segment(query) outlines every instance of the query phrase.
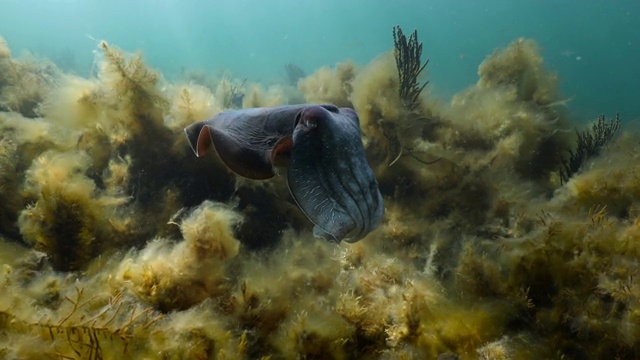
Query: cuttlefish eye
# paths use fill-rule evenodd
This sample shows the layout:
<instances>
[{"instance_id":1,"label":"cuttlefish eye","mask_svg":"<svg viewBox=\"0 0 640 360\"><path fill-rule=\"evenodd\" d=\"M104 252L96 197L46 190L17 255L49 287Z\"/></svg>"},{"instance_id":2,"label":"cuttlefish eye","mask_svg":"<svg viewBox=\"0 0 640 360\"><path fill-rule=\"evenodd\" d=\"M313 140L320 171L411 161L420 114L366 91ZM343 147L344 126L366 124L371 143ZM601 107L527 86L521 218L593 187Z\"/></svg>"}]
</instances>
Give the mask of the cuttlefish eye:
<instances>
[{"instance_id":1,"label":"cuttlefish eye","mask_svg":"<svg viewBox=\"0 0 640 360\"><path fill-rule=\"evenodd\" d=\"M323 109L335 114L339 114L340 110L335 105L327 104L322 105L315 105L306 107L296 114L293 125L294 129L301 124L311 129L315 128L317 125L317 121L328 115L326 113ZM353 111L354 110L348 109L349 110Z\"/></svg>"},{"instance_id":2,"label":"cuttlefish eye","mask_svg":"<svg viewBox=\"0 0 640 360\"><path fill-rule=\"evenodd\" d=\"M301 112L301 119L299 125L303 126L308 130L314 129L318 126L318 122L323 120L321 119L326 116L326 112L320 107L311 107Z\"/></svg>"}]
</instances>

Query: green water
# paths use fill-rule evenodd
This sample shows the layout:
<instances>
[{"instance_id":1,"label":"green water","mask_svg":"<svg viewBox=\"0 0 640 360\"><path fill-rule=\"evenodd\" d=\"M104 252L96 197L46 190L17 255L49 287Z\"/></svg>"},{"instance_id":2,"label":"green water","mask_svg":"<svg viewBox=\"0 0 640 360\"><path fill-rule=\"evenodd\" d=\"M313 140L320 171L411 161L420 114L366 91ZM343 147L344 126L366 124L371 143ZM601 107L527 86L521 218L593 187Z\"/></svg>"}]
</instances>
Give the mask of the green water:
<instances>
[{"instance_id":1,"label":"green water","mask_svg":"<svg viewBox=\"0 0 640 360\"><path fill-rule=\"evenodd\" d=\"M503 47L517 37L532 37L541 45L547 66L558 72L564 96L573 100L568 104L577 120L592 121L598 114L620 112L626 121L640 117L640 108L635 103L640 96L640 31L640 3L629 0L620 1L546 0L531 1L519 0L465 1L460 0L400 1L364 0L288 0L266 1L249 0L187 1L168 0L122 1L33 1L3 0L0 6L0 34L5 37L16 55L28 51L52 59L61 67L86 76L90 73L98 40L105 40L129 51L142 50L149 64L159 69L169 80L188 70L203 70L211 73L228 72L237 77L267 83L283 81L285 63L295 63L310 73L319 67L350 59L364 65L379 54L392 48L391 27L397 23L407 30L417 29L424 44L424 56L430 58L429 76L432 91L442 99L475 82L478 64L496 48Z\"/></svg>"}]
</instances>

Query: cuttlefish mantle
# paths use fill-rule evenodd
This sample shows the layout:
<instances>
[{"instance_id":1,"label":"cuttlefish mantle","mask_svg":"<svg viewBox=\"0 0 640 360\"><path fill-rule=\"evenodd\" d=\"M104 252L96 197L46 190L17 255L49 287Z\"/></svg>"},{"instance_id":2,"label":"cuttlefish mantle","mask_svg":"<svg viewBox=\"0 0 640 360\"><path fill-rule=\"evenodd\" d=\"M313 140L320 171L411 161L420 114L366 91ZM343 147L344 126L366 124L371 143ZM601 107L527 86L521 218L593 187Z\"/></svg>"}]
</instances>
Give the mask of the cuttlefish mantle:
<instances>
[{"instance_id":1,"label":"cuttlefish mantle","mask_svg":"<svg viewBox=\"0 0 640 360\"><path fill-rule=\"evenodd\" d=\"M195 123L184 129L190 145L197 157L202 156L212 144L221 159L229 169L241 176L252 179L268 179L275 175L275 166L286 166L288 187L298 206L315 226L314 235L333 241L356 242L378 227L383 215L383 202L376 179L367 161L362 143L358 116L353 109L326 105L303 104L263 108L257 108L225 111L208 120Z\"/></svg>"}]
</instances>

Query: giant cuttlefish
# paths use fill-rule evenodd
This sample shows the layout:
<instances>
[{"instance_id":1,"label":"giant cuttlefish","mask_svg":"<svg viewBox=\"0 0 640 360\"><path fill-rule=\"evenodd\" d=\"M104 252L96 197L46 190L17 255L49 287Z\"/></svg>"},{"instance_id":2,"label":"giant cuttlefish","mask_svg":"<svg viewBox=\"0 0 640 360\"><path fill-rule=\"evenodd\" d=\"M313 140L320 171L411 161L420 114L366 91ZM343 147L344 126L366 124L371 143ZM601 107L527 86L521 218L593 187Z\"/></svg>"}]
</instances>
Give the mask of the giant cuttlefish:
<instances>
[{"instance_id":1,"label":"giant cuttlefish","mask_svg":"<svg viewBox=\"0 0 640 360\"><path fill-rule=\"evenodd\" d=\"M268 179L275 175L275 167L286 166L288 187L298 206L315 226L313 235L337 242L343 240L350 242L358 241L379 225L383 214L383 202L375 176L367 161L361 139L359 119L355 111L349 108L339 108L333 105L318 105L304 104L262 108L257 108L225 111L208 120L195 123L185 128L185 133L196 156L201 156L212 143L220 158L233 172L250 179Z\"/></svg>"}]
</instances>

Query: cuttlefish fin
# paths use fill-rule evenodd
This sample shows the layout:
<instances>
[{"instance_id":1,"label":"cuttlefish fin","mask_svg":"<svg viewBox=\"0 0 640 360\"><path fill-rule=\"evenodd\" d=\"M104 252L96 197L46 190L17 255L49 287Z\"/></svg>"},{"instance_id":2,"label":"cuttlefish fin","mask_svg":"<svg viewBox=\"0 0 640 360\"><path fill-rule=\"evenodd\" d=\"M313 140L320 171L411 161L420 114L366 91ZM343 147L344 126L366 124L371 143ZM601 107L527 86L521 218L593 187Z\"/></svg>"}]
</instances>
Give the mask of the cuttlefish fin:
<instances>
[{"instance_id":1,"label":"cuttlefish fin","mask_svg":"<svg viewBox=\"0 0 640 360\"><path fill-rule=\"evenodd\" d=\"M271 160L261 152L251 149L236 142L229 136L203 121L189 125L184 129L190 146L197 157L201 157L213 143L215 150L226 166L239 175L252 179L267 179L274 176Z\"/></svg>"},{"instance_id":2,"label":"cuttlefish fin","mask_svg":"<svg viewBox=\"0 0 640 360\"><path fill-rule=\"evenodd\" d=\"M267 179L274 176L273 165L270 158L265 152L240 143L234 138L228 135L223 131L217 129L211 126L206 126L212 142L219 156L228 168L237 174L244 177L257 180Z\"/></svg>"},{"instance_id":3,"label":"cuttlefish fin","mask_svg":"<svg viewBox=\"0 0 640 360\"><path fill-rule=\"evenodd\" d=\"M203 155L210 146L212 141L209 131L209 128L204 121L201 121L187 126L184 130L188 140L190 146L196 156L199 157Z\"/></svg>"},{"instance_id":4,"label":"cuttlefish fin","mask_svg":"<svg viewBox=\"0 0 640 360\"><path fill-rule=\"evenodd\" d=\"M270 158L271 163L275 166L280 167L284 167L288 166L293 146L293 140L291 136L285 136L278 140L271 151Z\"/></svg>"}]
</instances>

